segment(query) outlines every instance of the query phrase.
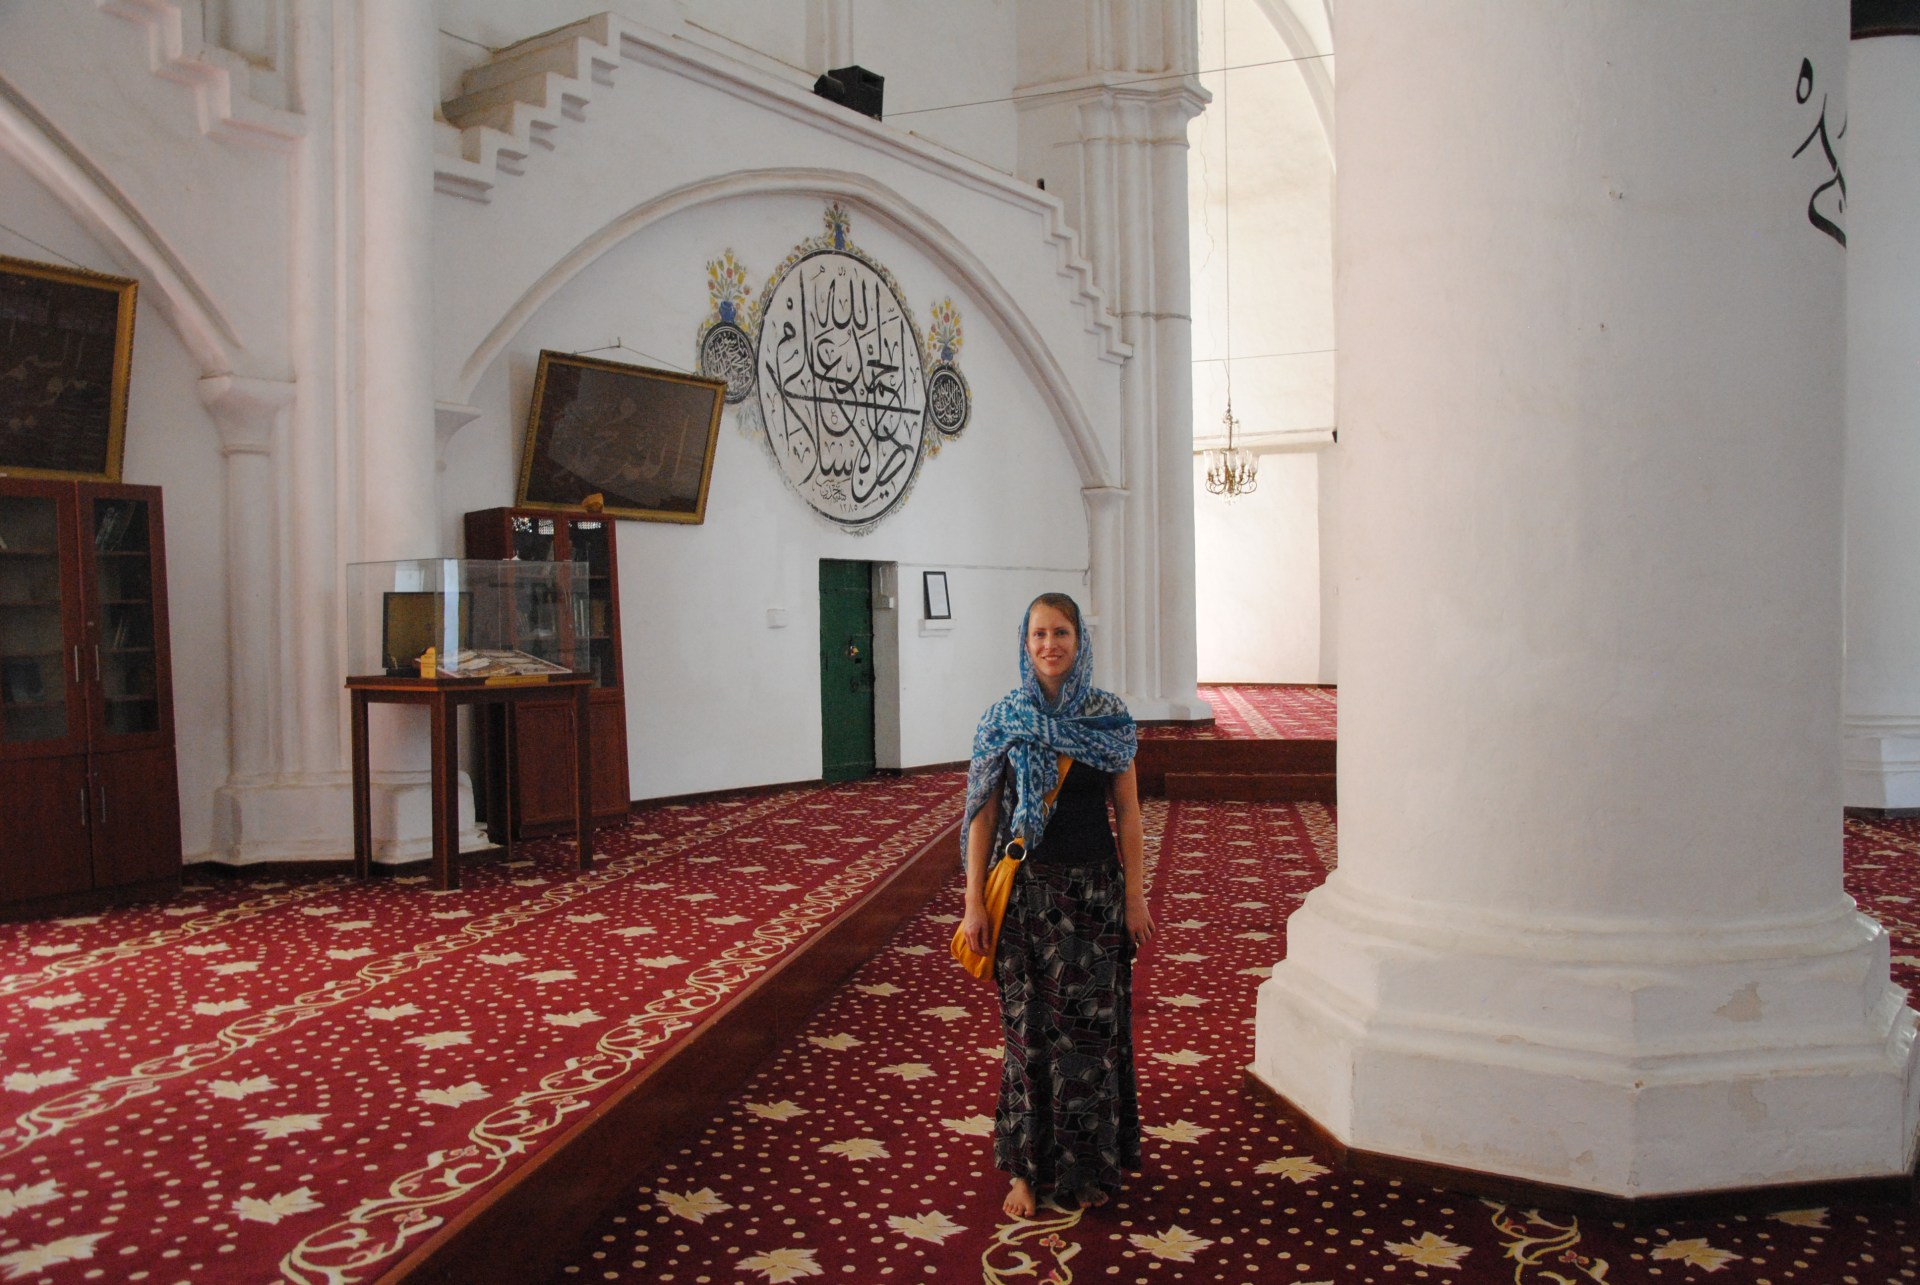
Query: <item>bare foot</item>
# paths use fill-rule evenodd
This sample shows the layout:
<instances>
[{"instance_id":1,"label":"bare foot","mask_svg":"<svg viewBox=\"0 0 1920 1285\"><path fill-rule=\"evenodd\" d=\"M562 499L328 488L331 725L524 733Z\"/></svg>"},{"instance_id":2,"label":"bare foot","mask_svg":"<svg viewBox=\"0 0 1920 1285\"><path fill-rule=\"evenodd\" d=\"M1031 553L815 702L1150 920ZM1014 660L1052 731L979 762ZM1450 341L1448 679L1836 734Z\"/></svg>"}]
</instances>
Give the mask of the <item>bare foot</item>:
<instances>
[{"instance_id":1,"label":"bare foot","mask_svg":"<svg viewBox=\"0 0 1920 1285\"><path fill-rule=\"evenodd\" d=\"M1030 1184L1024 1179L1016 1177L1012 1180L1009 1191L1003 1203L1003 1210L1008 1216L1023 1219L1032 1218L1036 1209L1036 1200Z\"/></svg>"},{"instance_id":2,"label":"bare foot","mask_svg":"<svg viewBox=\"0 0 1920 1285\"><path fill-rule=\"evenodd\" d=\"M1102 1190L1096 1188L1089 1191L1083 1192L1078 1199L1079 1208L1084 1209L1091 1207L1097 1207L1105 1205L1109 1199L1107 1193Z\"/></svg>"}]
</instances>

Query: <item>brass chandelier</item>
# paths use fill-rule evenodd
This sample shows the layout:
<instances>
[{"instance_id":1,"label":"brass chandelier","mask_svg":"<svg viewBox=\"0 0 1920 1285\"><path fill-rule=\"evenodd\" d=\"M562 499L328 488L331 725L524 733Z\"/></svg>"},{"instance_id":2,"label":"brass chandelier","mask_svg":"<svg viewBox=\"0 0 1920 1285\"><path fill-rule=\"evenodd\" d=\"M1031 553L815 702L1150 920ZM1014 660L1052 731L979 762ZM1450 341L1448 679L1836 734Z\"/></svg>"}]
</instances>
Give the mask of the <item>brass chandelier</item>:
<instances>
[{"instance_id":1,"label":"brass chandelier","mask_svg":"<svg viewBox=\"0 0 1920 1285\"><path fill-rule=\"evenodd\" d=\"M1206 487L1211 494L1226 496L1229 500L1256 491L1258 461L1252 452L1234 445L1234 435L1238 422L1232 411L1231 207L1230 126L1230 95L1223 75L1221 98L1223 138L1222 155L1223 189L1223 259L1224 263L1226 411L1223 420L1226 436L1225 449L1209 449L1204 453Z\"/></svg>"},{"instance_id":2,"label":"brass chandelier","mask_svg":"<svg viewBox=\"0 0 1920 1285\"><path fill-rule=\"evenodd\" d=\"M1206 467L1205 480L1208 491L1213 494L1224 495L1229 499L1257 490L1257 459L1252 452L1234 445L1234 432L1238 423L1232 411L1230 391L1223 421L1227 436L1225 449L1211 449L1204 453Z\"/></svg>"}]
</instances>

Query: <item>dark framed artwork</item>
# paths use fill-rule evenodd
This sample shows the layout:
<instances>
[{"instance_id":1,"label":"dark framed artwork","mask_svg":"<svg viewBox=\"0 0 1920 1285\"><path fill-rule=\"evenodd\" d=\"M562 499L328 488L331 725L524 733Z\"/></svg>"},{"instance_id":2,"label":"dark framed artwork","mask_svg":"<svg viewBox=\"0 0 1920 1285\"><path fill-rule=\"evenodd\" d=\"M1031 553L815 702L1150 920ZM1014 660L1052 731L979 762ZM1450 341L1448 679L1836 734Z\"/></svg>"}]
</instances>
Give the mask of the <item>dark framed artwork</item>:
<instances>
[{"instance_id":1,"label":"dark framed artwork","mask_svg":"<svg viewBox=\"0 0 1920 1285\"><path fill-rule=\"evenodd\" d=\"M114 481L120 480L137 287L136 280L0 256L0 475Z\"/></svg>"},{"instance_id":2,"label":"dark framed artwork","mask_svg":"<svg viewBox=\"0 0 1920 1285\"><path fill-rule=\"evenodd\" d=\"M923 596L924 618L930 620L947 620L952 619L946 572L942 571L924 571L923 576Z\"/></svg>"},{"instance_id":3,"label":"dark framed artwork","mask_svg":"<svg viewBox=\"0 0 1920 1285\"><path fill-rule=\"evenodd\" d=\"M540 357L524 442L517 504L522 507L582 512L590 496L599 495L604 513L637 520L702 523L726 388L725 381L543 350Z\"/></svg>"}]
</instances>

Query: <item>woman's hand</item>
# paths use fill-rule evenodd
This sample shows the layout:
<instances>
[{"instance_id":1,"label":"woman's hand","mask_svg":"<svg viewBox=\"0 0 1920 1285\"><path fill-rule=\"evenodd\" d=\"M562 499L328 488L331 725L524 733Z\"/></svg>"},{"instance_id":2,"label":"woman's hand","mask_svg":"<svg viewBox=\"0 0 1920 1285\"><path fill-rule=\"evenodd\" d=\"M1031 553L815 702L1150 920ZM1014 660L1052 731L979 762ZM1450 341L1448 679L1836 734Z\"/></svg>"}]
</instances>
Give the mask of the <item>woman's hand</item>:
<instances>
[{"instance_id":1,"label":"woman's hand","mask_svg":"<svg viewBox=\"0 0 1920 1285\"><path fill-rule=\"evenodd\" d=\"M1145 946L1152 938L1155 932L1155 925L1144 894L1129 894L1127 898L1126 913L1126 926L1129 937L1137 948Z\"/></svg>"},{"instance_id":2,"label":"woman's hand","mask_svg":"<svg viewBox=\"0 0 1920 1285\"><path fill-rule=\"evenodd\" d=\"M962 923L962 931L969 946L976 954L985 955L992 945L992 924L982 904L970 902L965 910Z\"/></svg>"}]
</instances>

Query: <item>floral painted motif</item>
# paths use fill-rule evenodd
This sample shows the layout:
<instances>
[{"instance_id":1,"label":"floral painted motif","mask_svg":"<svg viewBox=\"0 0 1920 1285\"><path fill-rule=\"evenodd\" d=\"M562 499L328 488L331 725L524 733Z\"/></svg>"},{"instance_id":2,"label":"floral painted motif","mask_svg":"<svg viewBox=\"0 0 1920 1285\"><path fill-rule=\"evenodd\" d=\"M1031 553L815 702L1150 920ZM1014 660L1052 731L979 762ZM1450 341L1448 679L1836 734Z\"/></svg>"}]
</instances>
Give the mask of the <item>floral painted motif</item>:
<instances>
[{"instance_id":1,"label":"floral painted motif","mask_svg":"<svg viewBox=\"0 0 1920 1285\"><path fill-rule=\"evenodd\" d=\"M931 321L929 335L935 360L949 364L955 361L963 343L959 310L950 296L935 303L930 310Z\"/></svg>"},{"instance_id":2,"label":"floral painted motif","mask_svg":"<svg viewBox=\"0 0 1920 1285\"><path fill-rule=\"evenodd\" d=\"M711 303L720 320L731 323L743 312L747 298L752 292L745 269L739 262L732 248L727 248L719 258L707 262L706 267Z\"/></svg>"}]
</instances>

